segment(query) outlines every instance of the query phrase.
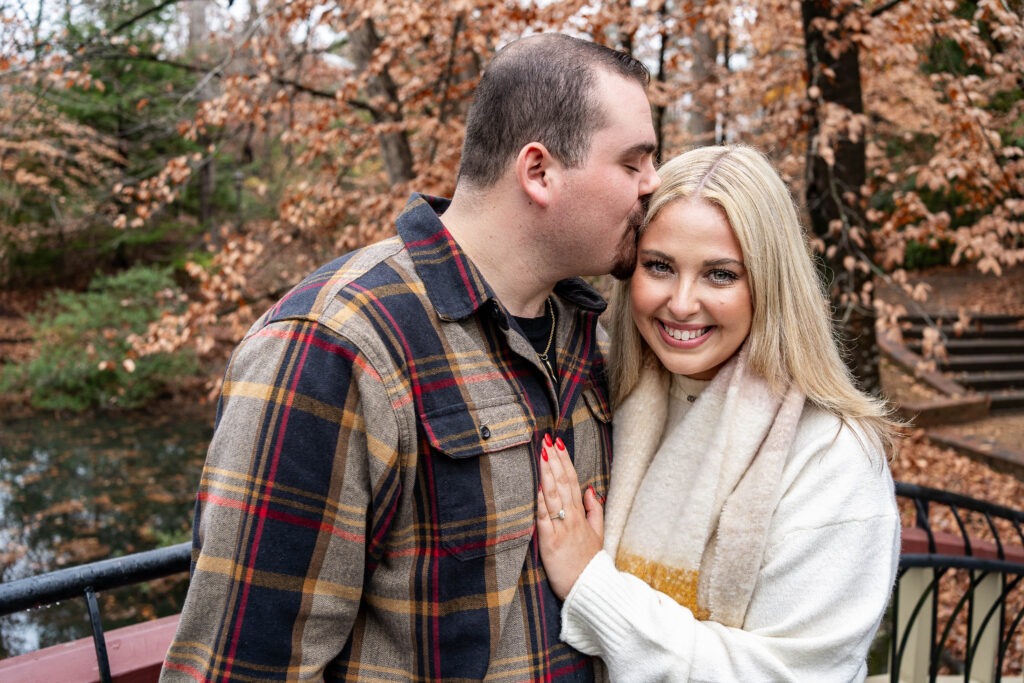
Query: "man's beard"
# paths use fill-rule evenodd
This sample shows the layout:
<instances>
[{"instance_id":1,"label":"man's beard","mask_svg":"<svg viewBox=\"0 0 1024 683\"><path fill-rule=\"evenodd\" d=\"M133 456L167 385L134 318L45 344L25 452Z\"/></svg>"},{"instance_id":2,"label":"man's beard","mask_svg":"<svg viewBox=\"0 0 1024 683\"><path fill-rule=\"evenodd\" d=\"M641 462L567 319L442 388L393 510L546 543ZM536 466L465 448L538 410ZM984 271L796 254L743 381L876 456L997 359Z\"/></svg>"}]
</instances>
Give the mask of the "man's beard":
<instances>
[{"instance_id":1,"label":"man's beard","mask_svg":"<svg viewBox=\"0 0 1024 683\"><path fill-rule=\"evenodd\" d=\"M613 277L619 280L625 280L630 278L635 270L637 245L640 231L643 225L649 200L645 196L628 218L627 227L620 242L610 273Z\"/></svg>"}]
</instances>

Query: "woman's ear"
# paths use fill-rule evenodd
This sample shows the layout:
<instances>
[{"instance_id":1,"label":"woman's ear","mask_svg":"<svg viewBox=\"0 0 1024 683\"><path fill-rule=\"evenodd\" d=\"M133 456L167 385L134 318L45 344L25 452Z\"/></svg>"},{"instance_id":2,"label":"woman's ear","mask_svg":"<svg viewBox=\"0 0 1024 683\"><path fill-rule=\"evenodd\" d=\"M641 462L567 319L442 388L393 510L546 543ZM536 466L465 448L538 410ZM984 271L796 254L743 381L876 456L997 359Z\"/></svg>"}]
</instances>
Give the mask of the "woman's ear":
<instances>
[{"instance_id":1,"label":"woman's ear","mask_svg":"<svg viewBox=\"0 0 1024 683\"><path fill-rule=\"evenodd\" d=\"M547 207L552 200L556 187L555 183L560 166L555 160L545 146L538 142L531 142L523 147L517 156L515 164L516 176L522 189L532 202L543 208Z\"/></svg>"}]
</instances>

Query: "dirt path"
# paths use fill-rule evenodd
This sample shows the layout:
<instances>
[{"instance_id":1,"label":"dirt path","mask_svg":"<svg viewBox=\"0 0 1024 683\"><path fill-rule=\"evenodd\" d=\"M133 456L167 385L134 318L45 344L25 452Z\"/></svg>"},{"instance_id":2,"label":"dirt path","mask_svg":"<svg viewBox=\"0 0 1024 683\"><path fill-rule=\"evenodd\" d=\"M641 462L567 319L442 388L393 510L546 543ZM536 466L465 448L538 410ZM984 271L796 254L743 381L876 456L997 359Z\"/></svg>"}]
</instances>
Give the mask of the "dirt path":
<instances>
[{"instance_id":1,"label":"dirt path","mask_svg":"<svg viewBox=\"0 0 1024 683\"><path fill-rule=\"evenodd\" d=\"M913 275L913 282L922 282L927 286L928 298L921 302L915 302L897 287L883 281L877 284L878 296L889 303L903 303L910 314L922 310L932 315L943 313L955 313L962 309L969 313L979 313L1024 315L1024 264L1003 271L1002 276L981 273L973 266L954 267L950 266L936 267Z\"/></svg>"}]
</instances>

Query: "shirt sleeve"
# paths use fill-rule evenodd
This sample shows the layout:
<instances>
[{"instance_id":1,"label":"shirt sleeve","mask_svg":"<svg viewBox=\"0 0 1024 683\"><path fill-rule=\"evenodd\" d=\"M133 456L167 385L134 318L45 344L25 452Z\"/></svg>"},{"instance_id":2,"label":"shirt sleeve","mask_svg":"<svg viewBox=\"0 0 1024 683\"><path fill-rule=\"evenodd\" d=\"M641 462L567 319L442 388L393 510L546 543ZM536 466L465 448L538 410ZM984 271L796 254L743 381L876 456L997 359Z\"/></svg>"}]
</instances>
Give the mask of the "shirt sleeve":
<instances>
[{"instance_id":1,"label":"shirt sleeve","mask_svg":"<svg viewBox=\"0 0 1024 683\"><path fill-rule=\"evenodd\" d=\"M373 564L373 539L381 537L397 494L397 423L380 379L353 345L324 326L309 320L274 322L246 339L236 350L225 376L217 427L205 462L197 498L192 578L176 637L168 654L161 680L237 678L241 680L314 680L346 644L360 601L365 571Z\"/></svg>"},{"instance_id":2,"label":"shirt sleeve","mask_svg":"<svg viewBox=\"0 0 1024 683\"><path fill-rule=\"evenodd\" d=\"M899 520L888 469L876 459L873 464L848 434L832 443L834 452L808 459L776 512L766 554L742 630L696 619L689 610L630 574L618 571L604 550L593 559L577 581L562 609L562 638L577 649L605 660L612 681L855 681L866 677L866 656L894 583L899 553Z\"/></svg>"}]
</instances>

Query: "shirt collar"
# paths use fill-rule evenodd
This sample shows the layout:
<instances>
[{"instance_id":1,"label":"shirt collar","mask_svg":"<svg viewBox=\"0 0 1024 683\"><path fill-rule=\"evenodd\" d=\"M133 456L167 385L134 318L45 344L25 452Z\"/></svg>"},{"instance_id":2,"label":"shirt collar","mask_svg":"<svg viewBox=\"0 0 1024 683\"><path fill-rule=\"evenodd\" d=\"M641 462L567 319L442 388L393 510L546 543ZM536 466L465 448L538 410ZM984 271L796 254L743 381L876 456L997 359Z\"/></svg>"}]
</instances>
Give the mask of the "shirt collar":
<instances>
[{"instance_id":1,"label":"shirt collar","mask_svg":"<svg viewBox=\"0 0 1024 683\"><path fill-rule=\"evenodd\" d=\"M466 318L487 302L496 298L493 292L480 273L452 237L438 217L450 206L450 200L414 192L396 223L397 232L404 243L434 307L440 318L451 321ZM570 302L599 314L606 308L606 303L596 290L580 278L570 278L556 283L555 292Z\"/></svg>"}]
</instances>

